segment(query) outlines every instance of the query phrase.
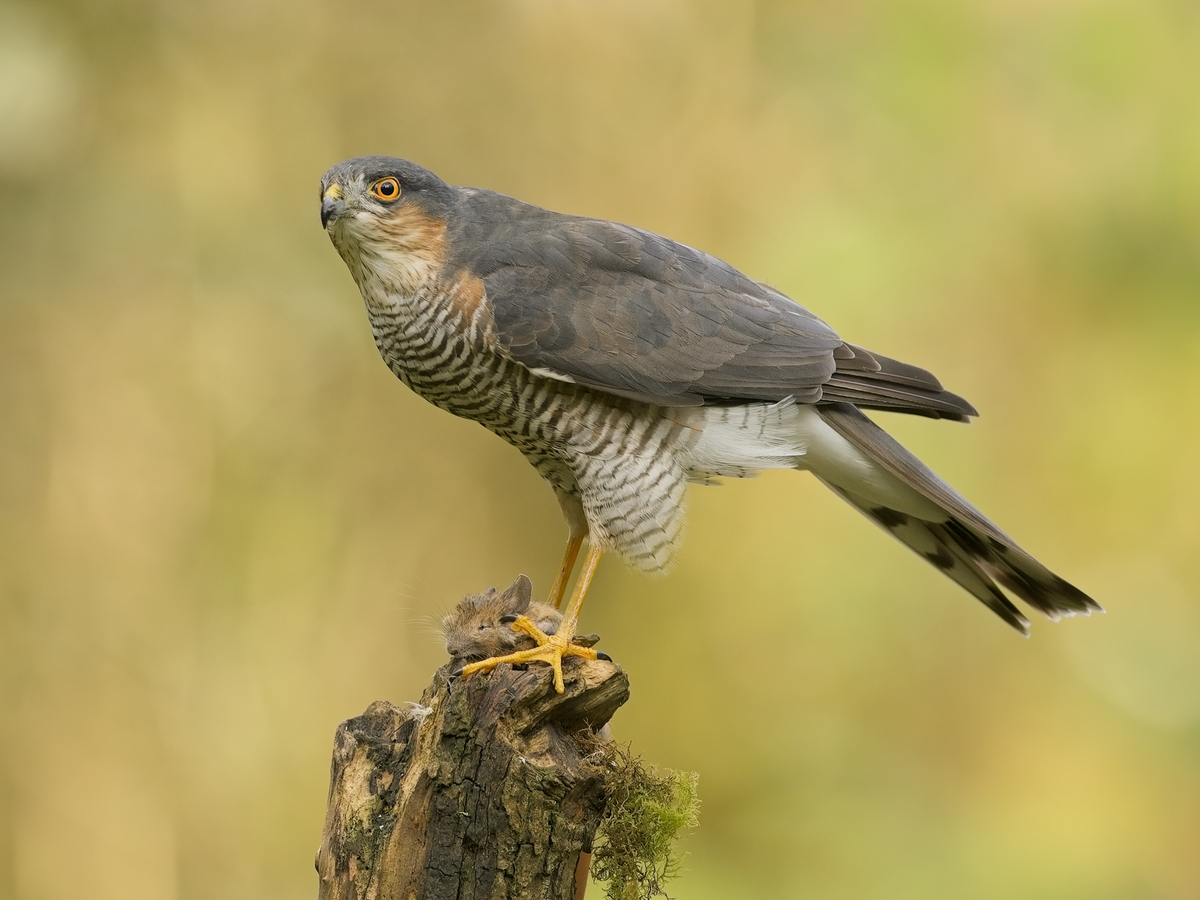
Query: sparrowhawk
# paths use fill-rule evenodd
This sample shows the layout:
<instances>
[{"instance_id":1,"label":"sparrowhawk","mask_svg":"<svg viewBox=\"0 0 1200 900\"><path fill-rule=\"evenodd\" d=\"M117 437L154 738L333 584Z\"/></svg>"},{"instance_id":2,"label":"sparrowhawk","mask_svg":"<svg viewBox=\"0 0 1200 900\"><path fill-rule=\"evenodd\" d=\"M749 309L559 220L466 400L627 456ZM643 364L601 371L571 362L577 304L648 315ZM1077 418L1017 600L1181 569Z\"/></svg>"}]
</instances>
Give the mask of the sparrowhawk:
<instances>
[{"instance_id":1,"label":"sparrowhawk","mask_svg":"<svg viewBox=\"0 0 1200 900\"><path fill-rule=\"evenodd\" d=\"M583 600L603 550L615 551L640 570L662 570L679 541L686 484L774 468L807 469L863 514L918 553L1023 634L1030 624L1001 587L1052 619L1100 609L1092 599L1036 561L864 414L864 408L967 422L977 412L966 400L945 390L930 372L844 342L829 326L785 295L706 254L653 233L613 222L555 213L488 190L450 186L428 170L403 159L375 156L350 159L328 170L321 182L321 221L362 293L378 350L396 377L441 409L478 422L519 449L556 492L570 535L549 602L560 605L585 536L590 546L559 631L548 638L526 620L516 622L542 645L502 660L551 662L560 692L562 655L593 656L593 650L571 644ZM493 660L466 670L491 669Z\"/></svg>"}]
</instances>

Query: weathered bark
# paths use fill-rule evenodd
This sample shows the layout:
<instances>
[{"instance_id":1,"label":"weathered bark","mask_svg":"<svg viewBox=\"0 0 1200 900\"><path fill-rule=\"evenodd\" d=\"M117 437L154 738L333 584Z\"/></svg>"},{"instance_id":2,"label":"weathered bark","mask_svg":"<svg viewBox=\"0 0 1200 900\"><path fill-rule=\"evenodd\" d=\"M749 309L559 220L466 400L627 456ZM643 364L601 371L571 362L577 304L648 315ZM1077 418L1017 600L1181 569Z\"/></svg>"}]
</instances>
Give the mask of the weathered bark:
<instances>
[{"instance_id":1,"label":"weathered bark","mask_svg":"<svg viewBox=\"0 0 1200 900\"><path fill-rule=\"evenodd\" d=\"M362 715L344 722L336 732L327 815L317 861L320 900L567 900L573 897L581 852L589 849L604 807L602 784L581 767L582 756L571 733L601 728L630 695L624 671L610 662L577 660L564 665L565 694L554 693L549 666L535 665L521 672L504 665L493 672L460 680L440 669L419 703L398 707L384 701L374 702Z\"/></svg>"}]
</instances>

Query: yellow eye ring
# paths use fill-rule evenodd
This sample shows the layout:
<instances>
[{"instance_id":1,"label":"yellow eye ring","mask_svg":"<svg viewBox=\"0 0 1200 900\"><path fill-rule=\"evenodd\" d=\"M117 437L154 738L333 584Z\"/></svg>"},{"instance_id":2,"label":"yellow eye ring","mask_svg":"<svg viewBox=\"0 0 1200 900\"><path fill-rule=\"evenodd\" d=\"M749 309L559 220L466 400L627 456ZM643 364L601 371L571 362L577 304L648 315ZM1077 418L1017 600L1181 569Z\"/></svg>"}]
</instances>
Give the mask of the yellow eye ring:
<instances>
[{"instance_id":1,"label":"yellow eye ring","mask_svg":"<svg viewBox=\"0 0 1200 900\"><path fill-rule=\"evenodd\" d=\"M393 177L387 177L377 181L370 186L370 192L378 198L387 201L392 201L396 199L400 196L401 190L400 185L397 179Z\"/></svg>"}]
</instances>

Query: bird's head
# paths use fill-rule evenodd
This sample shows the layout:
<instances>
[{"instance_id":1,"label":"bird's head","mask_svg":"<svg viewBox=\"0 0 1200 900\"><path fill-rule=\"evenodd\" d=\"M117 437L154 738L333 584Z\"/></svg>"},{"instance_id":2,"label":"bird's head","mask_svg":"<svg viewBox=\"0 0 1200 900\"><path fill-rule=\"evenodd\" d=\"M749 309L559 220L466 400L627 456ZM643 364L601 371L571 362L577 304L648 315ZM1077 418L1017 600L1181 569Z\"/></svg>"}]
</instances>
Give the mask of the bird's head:
<instances>
[{"instance_id":1,"label":"bird's head","mask_svg":"<svg viewBox=\"0 0 1200 900\"><path fill-rule=\"evenodd\" d=\"M327 171L321 181L321 222L360 287L373 280L388 291L412 294L445 263L446 225L457 198L456 190L423 167L402 159L370 155L346 160Z\"/></svg>"}]
</instances>

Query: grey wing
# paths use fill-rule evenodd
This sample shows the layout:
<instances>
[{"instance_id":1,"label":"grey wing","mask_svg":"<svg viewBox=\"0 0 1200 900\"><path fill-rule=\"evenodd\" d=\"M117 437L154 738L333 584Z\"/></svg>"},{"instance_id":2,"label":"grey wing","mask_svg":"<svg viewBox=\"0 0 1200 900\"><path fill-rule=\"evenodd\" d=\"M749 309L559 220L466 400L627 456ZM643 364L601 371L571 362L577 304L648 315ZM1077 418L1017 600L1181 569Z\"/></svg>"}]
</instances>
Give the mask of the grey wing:
<instances>
[{"instance_id":1,"label":"grey wing","mask_svg":"<svg viewBox=\"0 0 1200 900\"><path fill-rule=\"evenodd\" d=\"M530 368L548 370L593 388L647 402L675 406L739 400L777 401L792 396L799 402L846 401L861 406L962 419L976 412L967 402L944 390L931 373L845 344L828 325L778 291L753 280L718 259L652 233L606 221L563 216L480 190L470 195L475 207L469 218L481 231L461 243L477 249L469 267L483 277L502 352Z\"/></svg>"},{"instance_id":2,"label":"grey wing","mask_svg":"<svg viewBox=\"0 0 1200 900\"><path fill-rule=\"evenodd\" d=\"M507 266L484 278L503 349L529 367L550 369L589 386L665 405L691 405L714 399L780 399L792 395L802 402L817 402L823 385L835 369L833 353L843 343L829 327L786 298L759 285L718 260L654 235L606 222L575 220L540 236L542 266Z\"/></svg>"},{"instance_id":3,"label":"grey wing","mask_svg":"<svg viewBox=\"0 0 1200 900\"><path fill-rule=\"evenodd\" d=\"M965 421L978 414L974 407L963 398L944 389L936 377L926 370L845 343L835 354L836 370L824 387L822 399L824 403L850 403L860 408L909 413L929 417Z\"/></svg>"}]
</instances>

